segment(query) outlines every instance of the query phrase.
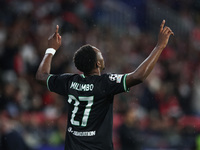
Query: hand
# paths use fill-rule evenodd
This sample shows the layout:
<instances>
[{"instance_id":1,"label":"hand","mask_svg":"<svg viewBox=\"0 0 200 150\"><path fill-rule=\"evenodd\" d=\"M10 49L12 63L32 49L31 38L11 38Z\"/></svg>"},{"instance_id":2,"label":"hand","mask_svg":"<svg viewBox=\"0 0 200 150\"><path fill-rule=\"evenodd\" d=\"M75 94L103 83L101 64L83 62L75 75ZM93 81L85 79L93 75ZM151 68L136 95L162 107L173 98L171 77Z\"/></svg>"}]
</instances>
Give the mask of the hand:
<instances>
[{"instance_id":1,"label":"hand","mask_svg":"<svg viewBox=\"0 0 200 150\"><path fill-rule=\"evenodd\" d=\"M58 24L56 27L56 29L55 33L48 38L48 48L54 48L56 51L61 45L61 37L58 32L59 28Z\"/></svg>"},{"instance_id":2,"label":"hand","mask_svg":"<svg viewBox=\"0 0 200 150\"><path fill-rule=\"evenodd\" d=\"M168 42L170 35L174 35L173 31L168 27L166 25L164 28L165 20L163 20L160 26L160 31L158 37L157 47L163 48L163 50L166 46Z\"/></svg>"}]
</instances>

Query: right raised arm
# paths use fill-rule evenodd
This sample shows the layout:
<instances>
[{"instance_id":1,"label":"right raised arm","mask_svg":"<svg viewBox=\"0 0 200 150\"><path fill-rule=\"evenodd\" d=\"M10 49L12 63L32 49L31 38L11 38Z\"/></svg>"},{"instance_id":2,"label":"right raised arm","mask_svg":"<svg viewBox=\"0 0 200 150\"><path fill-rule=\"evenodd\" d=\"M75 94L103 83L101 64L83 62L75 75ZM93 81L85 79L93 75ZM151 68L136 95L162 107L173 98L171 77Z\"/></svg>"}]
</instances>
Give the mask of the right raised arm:
<instances>
[{"instance_id":1,"label":"right raised arm","mask_svg":"<svg viewBox=\"0 0 200 150\"><path fill-rule=\"evenodd\" d=\"M47 49L47 50L43 58L41 63L40 64L36 74L36 79L41 82L41 83L46 84L47 79L49 76L51 67L51 63L53 56L55 52L55 50L56 50L60 47L61 43L61 37L58 32L59 28L59 26L57 25L55 33L51 36L49 37L48 42L48 48L49 48L51 49Z\"/></svg>"},{"instance_id":2,"label":"right raised arm","mask_svg":"<svg viewBox=\"0 0 200 150\"><path fill-rule=\"evenodd\" d=\"M166 26L164 28L165 20L163 20L160 26L160 30L159 32L157 45L155 47L148 57L142 62L136 70L132 72L127 75L126 82L127 88L129 88L144 81L146 78L150 73L154 67L156 63L157 62L159 57L163 50L166 46L168 42L170 35L174 35L174 34L170 28Z\"/></svg>"}]
</instances>

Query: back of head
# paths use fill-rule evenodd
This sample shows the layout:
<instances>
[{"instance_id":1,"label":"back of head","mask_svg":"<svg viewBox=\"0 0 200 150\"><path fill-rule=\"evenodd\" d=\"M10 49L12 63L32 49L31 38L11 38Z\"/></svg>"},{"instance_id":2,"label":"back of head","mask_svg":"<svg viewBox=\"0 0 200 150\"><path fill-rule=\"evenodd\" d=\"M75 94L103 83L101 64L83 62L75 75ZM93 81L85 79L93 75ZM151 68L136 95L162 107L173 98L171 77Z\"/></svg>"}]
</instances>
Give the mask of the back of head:
<instances>
[{"instance_id":1,"label":"back of head","mask_svg":"<svg viewBox=\"0 0 200 150\"><path fill-rule=\"evenodd\" d=\"M90 73L94 68L96 64L97 60L97 56L95 51L92 47L91 45L85 45L81 47L75 52L73 60L77 69L84 73Z\"/></svg>"}]
</instances>

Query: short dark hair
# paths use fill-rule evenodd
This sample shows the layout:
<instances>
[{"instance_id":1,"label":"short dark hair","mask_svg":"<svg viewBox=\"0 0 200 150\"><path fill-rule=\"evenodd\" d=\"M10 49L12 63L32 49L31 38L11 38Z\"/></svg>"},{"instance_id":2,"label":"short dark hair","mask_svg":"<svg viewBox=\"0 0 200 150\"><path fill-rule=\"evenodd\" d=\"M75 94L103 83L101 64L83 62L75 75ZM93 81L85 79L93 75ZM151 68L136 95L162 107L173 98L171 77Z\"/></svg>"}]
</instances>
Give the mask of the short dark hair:
<instances>
[{"instance_id":1,"label":"short dark hair","mask_svg":"<svg viewBox=\"0 0 200 150\"><path fill-rule=\"evenodd\" d=\"M97 56L95 51L92 47L92 46L88 44L86 45L85 45L81 47L76 51L74 55L73 60L77 69L84 73L88 73L92 71L93 68L94 70L94 67L97 61Z\"/></svg>"}]
</instances>

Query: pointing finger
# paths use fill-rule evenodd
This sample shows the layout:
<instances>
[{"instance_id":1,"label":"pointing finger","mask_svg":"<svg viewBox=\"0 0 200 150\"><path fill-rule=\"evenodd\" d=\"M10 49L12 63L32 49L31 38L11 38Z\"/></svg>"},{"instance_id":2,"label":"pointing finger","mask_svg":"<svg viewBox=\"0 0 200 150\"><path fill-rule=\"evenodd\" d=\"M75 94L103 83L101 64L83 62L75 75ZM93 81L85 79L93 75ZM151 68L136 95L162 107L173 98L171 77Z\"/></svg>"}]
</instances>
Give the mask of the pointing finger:
<instances>
[{"instance_id":1,"label":"pointing finger","mask_svg":"<svg viewBox=\"0 0 200 150\"><path fill-rule=\"evenodd\" d=\"M165 23L165 20L163 20L160 26L160 33L162 31Z\"/></svg>"},{"instance_id":2,"label":"pointing finger","mask_svg":"<svg viewBox=\"0 0 200 150\"><path fill-rule=\"evenodd\" d=\"M61 43L61 36L59 34L58 39L58 43Z\"/></svg>"},{"instance_id":3,"label":"pointing finger","mask_svg":"<svg viewBox=\"0 0 200 150\"><path fill-rule=\"evenodd\" d=\"M58 44L59 42L60 40L61 42L61 35L60 37L59 32L56 37Z\"/></svg>"},{"instance_id":4,"label":"pointing finger","mask_svg":"<svg viewBox=\"0 0 200 150\"><path fill-rule=\"evenodd\" d=\"M57 24L55 34L57 34L59 29L59 26Z\"/></svg>"}]
</instances>

